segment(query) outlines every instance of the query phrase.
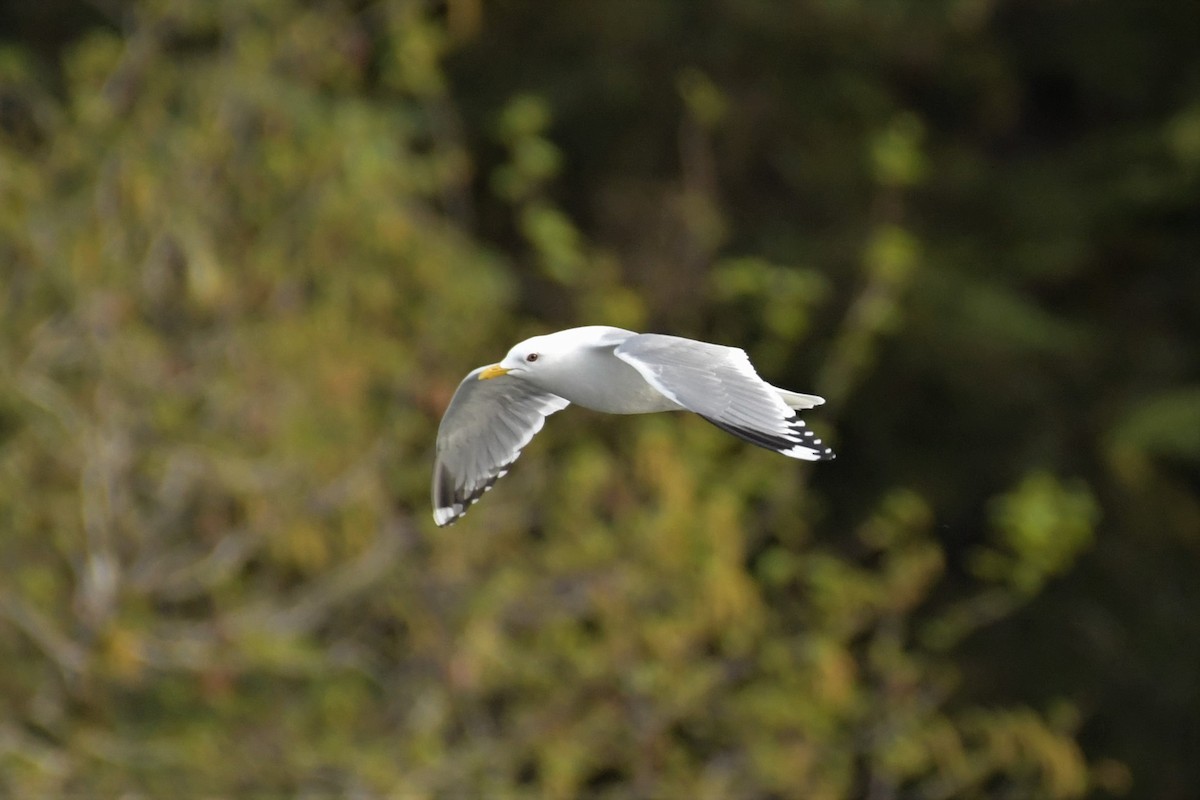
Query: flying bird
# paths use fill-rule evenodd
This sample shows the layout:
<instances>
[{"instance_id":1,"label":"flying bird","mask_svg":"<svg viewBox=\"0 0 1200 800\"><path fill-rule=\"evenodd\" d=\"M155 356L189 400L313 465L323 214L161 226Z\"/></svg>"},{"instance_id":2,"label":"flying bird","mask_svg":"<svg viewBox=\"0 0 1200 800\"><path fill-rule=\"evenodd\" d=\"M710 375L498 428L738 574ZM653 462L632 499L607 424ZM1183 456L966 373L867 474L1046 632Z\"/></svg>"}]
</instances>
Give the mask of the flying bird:
<instances>
[{"instance_id":1,"label":"flying bird","mask_svg":"<svg viewBox=\"0 0 1200 800\"><path fill-rule=\"evenodd\" d=\"M504 475L549 416L573 403L597 411L615 414L635 414L677 410L692 411L718 427L746 441L796 459L822 462L835 456L795 413L824 403L824 398L781 389L761 380L742 349L666 335L642 334L609 326L586 326L533 337L514 346L500 363L472 370L459 385L439 425L432 488L433 517L439 527L453 523Z\"/></svg>"}]
</instances>

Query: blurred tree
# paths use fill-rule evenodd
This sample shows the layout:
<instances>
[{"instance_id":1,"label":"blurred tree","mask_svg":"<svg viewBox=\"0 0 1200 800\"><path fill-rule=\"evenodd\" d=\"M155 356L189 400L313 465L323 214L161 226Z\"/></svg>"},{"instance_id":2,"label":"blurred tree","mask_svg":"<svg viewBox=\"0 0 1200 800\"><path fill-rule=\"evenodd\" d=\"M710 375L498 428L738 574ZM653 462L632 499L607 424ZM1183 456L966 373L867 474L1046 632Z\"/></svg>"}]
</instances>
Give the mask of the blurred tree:
<instances>
[{"instance_id":1,"label":"blurred tree","mask_svg":"<svg viewBox=\"0 0 1200 800\"><path fill-rule=\"evenodd\" d=\"M1062 3L653 0L634 4L243 0L53 3L0 3L0 554L9 570L0 598L0 788L5 794L287 794L945 798L1073 797L1106 792L1183 799L1200 780L1193 758L1200 486L1195 428L1200 72L1187 3ZM746 345L771 381L826 392L842 458L810 474L684 418L607 419L580 412L557 417L502 487L458 527L434 532L426 500L432 431L460 376L529 332L590 322L654 328Z\"/></svg>"}]
</instances>

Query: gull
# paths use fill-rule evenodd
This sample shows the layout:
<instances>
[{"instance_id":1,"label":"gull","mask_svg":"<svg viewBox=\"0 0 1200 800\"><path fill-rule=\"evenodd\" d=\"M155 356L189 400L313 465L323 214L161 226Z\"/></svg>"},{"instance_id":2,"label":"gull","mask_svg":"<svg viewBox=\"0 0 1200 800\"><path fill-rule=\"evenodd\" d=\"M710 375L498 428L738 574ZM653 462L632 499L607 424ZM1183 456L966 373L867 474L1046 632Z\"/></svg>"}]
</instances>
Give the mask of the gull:
<instances>
[{"instance_id":1,"label":"gull","mask_svg":"<svg viewBox=\"0 0 1200 800\"><path fill-rule=\"evenodd\" d=\"M748 442L799 460L822 461L834 458L833 451L810 431L795 412L824 404L824 398L778 388L760 379L744 350L670 335L644 334L608 326L585 326L532 337L512 347L501 362L471 371L459 385L438 428L432 487L433 518L438 526L451 525L503 477L548 416L572 404L610 414L635 414L679 410L691 411L720 428Z\"/></svg>"}]
</instances>

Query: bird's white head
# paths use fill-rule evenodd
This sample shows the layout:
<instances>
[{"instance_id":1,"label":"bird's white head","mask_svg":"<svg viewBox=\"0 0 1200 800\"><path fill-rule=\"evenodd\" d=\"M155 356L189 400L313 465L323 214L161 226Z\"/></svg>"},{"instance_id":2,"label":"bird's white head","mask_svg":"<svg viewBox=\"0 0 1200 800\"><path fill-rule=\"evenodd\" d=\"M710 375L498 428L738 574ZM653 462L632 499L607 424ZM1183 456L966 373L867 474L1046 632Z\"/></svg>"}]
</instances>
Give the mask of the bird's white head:
<instances>
[{"instance_id":1,"label":"bird's white head","mask_svg":"<svg viewBox=\"0 0 1200 800\"><path fill-rule=\"evenodd\" d=\"M547 374L567 366L567 362L577 357L582 349L602 344L615 333L626 333L620 329L604 326L586 326L533 337L514 345L500 362L486 368L479 373L479 380L487 380L506 375L528 378Z\"/></svg>"},{"instance_id":2,"label":"bird's white head","mask_svg":"<svg viewBox=\"0 0 1200 800\"><path fill-rule=\"evenodd\" d=\"M520 377L530 374L546 363L543 358L550 355L552 347L547 347L546 340L552 338L548 336L537 336L526 340L512 347L504 358L498 363L484 369L479 375L479 380L487 380L507 375Z\"/></svg>"}]
</instances>

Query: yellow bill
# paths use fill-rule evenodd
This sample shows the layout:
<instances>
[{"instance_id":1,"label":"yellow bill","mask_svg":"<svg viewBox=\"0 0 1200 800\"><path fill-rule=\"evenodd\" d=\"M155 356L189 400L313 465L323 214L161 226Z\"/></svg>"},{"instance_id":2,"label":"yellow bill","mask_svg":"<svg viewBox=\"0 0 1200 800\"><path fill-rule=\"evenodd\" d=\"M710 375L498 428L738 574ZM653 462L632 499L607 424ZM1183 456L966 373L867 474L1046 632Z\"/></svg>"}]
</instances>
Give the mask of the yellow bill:
<instances>
[{"instance_id":1,"label":"yellow bill","mask_svg":"<svg viewBox=\"0 0 1200 800\"><path fill-rule=\"evenodd\" d=\"M499 377L507 374L510 370L497 364L485 368L478 376L479 380L487 380Z\"/></svg>"}]
</instances>

